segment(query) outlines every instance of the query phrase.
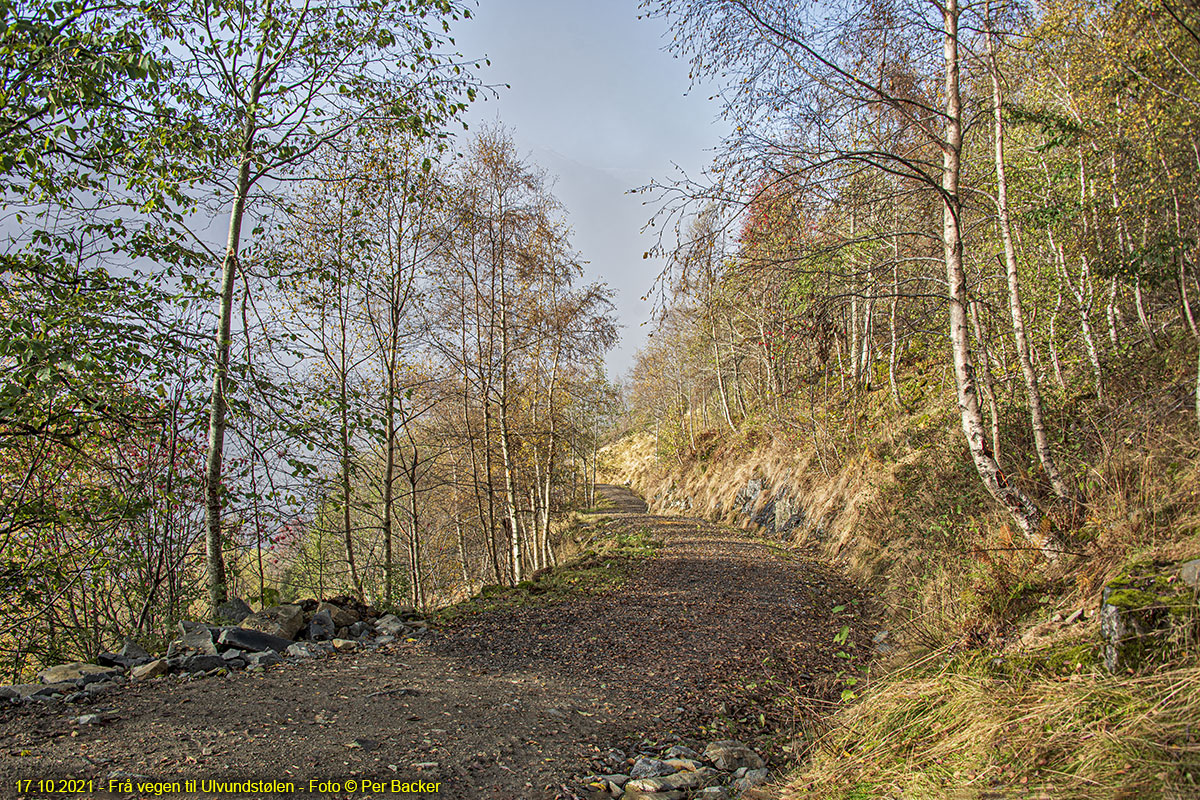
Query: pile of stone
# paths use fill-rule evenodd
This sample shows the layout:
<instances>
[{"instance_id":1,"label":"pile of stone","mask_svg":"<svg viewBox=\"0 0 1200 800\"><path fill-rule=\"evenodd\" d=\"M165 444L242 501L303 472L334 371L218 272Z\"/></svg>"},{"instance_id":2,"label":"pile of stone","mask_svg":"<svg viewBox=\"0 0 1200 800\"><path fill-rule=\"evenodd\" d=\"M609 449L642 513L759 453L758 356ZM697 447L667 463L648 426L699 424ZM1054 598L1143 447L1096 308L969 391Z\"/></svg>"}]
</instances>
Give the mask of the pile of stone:
<instances>
[{"instance_id":1,"label":"pile of stone","mask_svg":"<svg viewBox=\"0 0 1200 800\"><path fill-rule=\"evenodd\" d=\"M596 798L610 797L624 800L729 800L767 782L768 770L761 756L743 743L732 740L715 741L707 744L695 741L680 740L670 745L656 745L646 740L631 753L615 750L610 751L605 758L594 762L593 767L604 767L603 771L580 779L588 796Z\"/></svg>"},{"instance_id":2,"label":"pile of stone","mask_svg":"<svg viewBox=\"0 0 1200 800\"><path fill-rule=\"evenodd\" d=\"M95 664L78 662L47 667L38 674L38 683L0 687L0 701L21 702L48 701L77 702L133 681L145 681L171 674L196 677L225 675L238 670L257 671L276 664L332 654L372 649L404 639L422 636L428 631L428 623L422 614L410 609L380 616L372 607L360 605L349 598L341 597L326 601L306 600L292 604L276 605L254 613L242 600L233 600L218 608L219 625L187 621L179 622L179 637L170 642L165 653L153 655L128 639L119 653L101 653Z\"/></svg>"}]
</instances>

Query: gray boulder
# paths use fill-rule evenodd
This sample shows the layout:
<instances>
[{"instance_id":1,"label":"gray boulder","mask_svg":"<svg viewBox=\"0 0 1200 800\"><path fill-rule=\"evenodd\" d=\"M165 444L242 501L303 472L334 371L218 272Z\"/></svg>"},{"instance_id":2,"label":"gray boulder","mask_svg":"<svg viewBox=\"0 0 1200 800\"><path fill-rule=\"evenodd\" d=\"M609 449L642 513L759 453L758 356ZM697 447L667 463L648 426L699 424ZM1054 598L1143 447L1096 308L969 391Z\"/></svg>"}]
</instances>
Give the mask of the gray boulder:
<instances>
[{"instance_id":1,"label":"gray boulder","mask_svg":"<svg viewBox=\"0 0 1200 800\"><path fill-rule=\"evenodd\" d=\"M768 779L768 770L764 768L750 769L741 777L734 781L733 788L740 793L746 790L766 783Z\"/></svg>"},{"instance_id":2,"label":"gray boulder","mask_svg":"<svg viewBox=\"0 0 1200 800\"><path fill-rule=\"evenodd\" d=\"M76 662L53 666L44 669L38 673L38 680L44 684L51 684L68 683L79 686L96 681L106 680L116 675L120 671L94 664Z\"/></svg>"},{"instance_id":3,"label":"gray boulder","mask_svg":"<svg viewBox=\"0 0 1200 800\"><path fill-rule=\"evenodd\" d=\"M266 667L282 663L283 659L278 653L270 650L244 653L242 657L246 660L248 667Z\"/></svg>"},{"instance_id":4,"label":"gray boulder","mask_svg":"<svg viewBox=\"0 0 1200 800\"><path fill-rule=\"evenodd\" d=\"M279 652L285 652L292 644L291 640L254 630L243 628L227 628L220 634L219 644L222 648L243 651L256 651L273 650Z\"/></svg>"},{"instance_id":5,"label":"gray boulder","mask_svg":"<svg viewBox=\"0 0 1200 800\"><path fill-rule=\"evenodd\" d=\"M666 751L667 758L680 758L698 761L703 759L703 755L691 748L684 745L674 745Z\"/></svg>"},{"instance_id":6,"label":"gray boulder","mask_svg":"<svg viewBox=\"0 0 1200 800\"><path fill-rule=\"evenodd\" d=\"M375 623L375 630L380 633L387 635L399 637L407 632L407 626L399 618L392 614L388 614L378 619Z\"/></svg>"},{"instance_id":7,"label":"gray boulder","mask_svg":"<svg viewBox=\"0 0 1200 800\"><path fill-rule=\"evenodd\" d=\"M339 626L336 625L330 611L327 609L319 609L314 615L309 624L308 631L308 639L315 641L324 641L333 639Z\"/></svg>"},{"instance_id":8,"label":"gray boulder","mask_svg":"<svg viewBox=\"0 0 1200 800\"><path fill-rule=\"evenodd\" d=\"M1113 673L1138 668L1149 659L1159 654L1170 637L1173 628L1194 625L1196 609L1192 591L1180 592L1178 585L1152 567L1134 565L1104 587L1100 612L1100 626L1105 666Z\"/></svg>"},{"instance_id":9,"label":"gray boulder","mask_svg":"<svg viewBox=\"0 0 1200 800\"><path fill-rule=\"evenodd\" d=\"M650 793L665 792L682 790L697 789L701 787L703 783L702 777L693 772L680 772L669 775L658 777L652 777L630 780L624 787L626 791L633 790Z\"/></svg>"},{"instance_id":10,"label":"gray boulder","mask_svg":"<svg viewBox=\"0 0 1200 800\"><path fill-rule=\"evenodd\" d=\"M217 606L216 615L218 621L231 625L237 625L253 613L249 605L243 600L239 598L234 598Z\"/></svg>"},{"instance_id":11,"label":"gray boulder","mask_svg":"<svg viewBox=\"0 0 1200 800\"><path fill-rule=\"evenodd\" d=\"M298 658L310 658L320 654L320 650L316 649L310 644L302 642L297 642L290 645L286 651L288 655Z\"/></svg>"},{"instance_id":12,"label":"gray boulder","mask_svg":"<svg viewBox=\"0 0 1200 800\"><path fill-rule=\"evenodd\" d=\"M304 627L304 618L303 609L297 605L277 605L249 615L238 624L240 628L257 631L288 640L294 640L296 636Z\"/></svg>"},{"instance_id":13,"label":"gray boulder","mask_svg":"<svg viewBox=\"0 0 1200 800\"><path fill-rule=\"evenodd\" d=\"M119 654L123 658L139 663L145 663L153 659L152 655L134 641L128 638L124 640L122 649Z\"/></svg>"},{"instance_id":14,"label":"gray boulder","mask_svg":"<svg viewBox=\"0 0 1200 800\"><path fill-rule=\"evenodd\" d=\"M640 757L635 762L629 774L631 778L636 779L649 778L670 775L677 771L674 767L660 760L647 757ZM669 787L672 788L682 788L680 787Z\"/></svg>"},{"instance_id":15,"label":"gray boulder","mask_svg":"<svg viewBox=\"0 0 1200 800\"><path fill-rule=\"evenodd\" d=\"M214 656L218 656L218 650L213 639L213 634L209 626L193 626L181 637L171 642L168 648L167 657L171 658L190 653L195 653Z\"/></svg>"},{"instance_id":16,"label":"gray boulder","mask_svg":"<svg viewBox=\"0 0 1200 800\"><path fill-rule=\"evenodd\" d=\"M1194 589L1200 588L1200 558L1183 563L1180 567L1179 573L1181 582Z\"/></svg>"},{"instance_id":17,"label":"gray boulder","mask_svg":"<svg viewBox=\"0 0 1200 800\"><path fill-rule=\"evenodd\" d=\"M139 666L134 667L131 671L131 677L136 680L149 680L153 678L162 676L167 674L169 668L167 659L160 658Z\"/></svg>"},{"instance_id":18,"label":"gray boulder","mask_svg":"<svg viewBox=\"0 0 1200 800\"><path fill-rule=\"evenodd\" d=\"M759 755L742 743L732 740L723 740L711 743L705 748L704 756L717 768L726 771L733 771L739 768L756 769L764 767L765 763Z\"/></svg>"},{"instance_id":19,"label":"gray boulder","mask_svg":"<svg viewBox=\"0 0 1200 800\"><path fill-rule=\"evenodd\" d=\"M75 683L39 684L23 684L4 687L8 690L5 694L13 699L23 701L42 699L47 699L55 695L67 694L76 688Z\"/></svg>"},{"instance_id":20,"label":"gray boulder","mask_svg":"<svg viewBox=\"0 0 1200 800\"><path fill-rule=\"evenodd\" d=\"M180 665L181 671L192 673L208 672L215 669L221 668L226 666L226 662L220 655L216 655L201 653L194 653L185 657Z\"/></svg>"},{"instance_id":21,"label":"gray boulder","mask_svg":"<svg viewBox=\"0 0 1200 800\"><path fill-rule=\"evenodd\" d=\"M335 628L348 627L360 621L359 615L352 610L340 607L332 603L326 602L322 602L317 606L316 614L327 612Z\"/></svg>"}]
</instances>

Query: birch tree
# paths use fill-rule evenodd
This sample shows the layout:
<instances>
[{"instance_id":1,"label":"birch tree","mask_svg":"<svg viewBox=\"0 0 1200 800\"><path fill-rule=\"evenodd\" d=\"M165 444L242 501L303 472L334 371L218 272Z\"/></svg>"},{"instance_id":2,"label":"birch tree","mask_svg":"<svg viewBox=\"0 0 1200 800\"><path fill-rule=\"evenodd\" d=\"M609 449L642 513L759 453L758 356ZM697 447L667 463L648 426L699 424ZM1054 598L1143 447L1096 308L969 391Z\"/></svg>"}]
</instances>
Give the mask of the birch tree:
<instances>
[{"instance_id":1,"label":"birch tree","mask_svg":"<svg viewBox=\"0 0 1200 800\"><path fill-rule=\"evenodd\" d=\"M231 334L235 292L242 269L245 223L248 217L255 226L266 214L263 202L279 181L296 173L321 149L333 146L344 134L366 124L401 121L415 135L434 135L443 121L459 112L474 92L449 58L440 52L452 22L470 13L453 0L417 0L411 3L346 5L339 2L272 0L262 4L219 2L184 2L156 10L155 20L174 45L170 48L180 82L193 88L193 103L203 111L219 147L208 170L215 179L214 196L228 211L228 226L223 250L212 254L219 265L219 303L216 315L206 471L207 560L210 603L214 608L227 597L222 535L223 463L229 409Z\"/></svg>"}]
</instances>

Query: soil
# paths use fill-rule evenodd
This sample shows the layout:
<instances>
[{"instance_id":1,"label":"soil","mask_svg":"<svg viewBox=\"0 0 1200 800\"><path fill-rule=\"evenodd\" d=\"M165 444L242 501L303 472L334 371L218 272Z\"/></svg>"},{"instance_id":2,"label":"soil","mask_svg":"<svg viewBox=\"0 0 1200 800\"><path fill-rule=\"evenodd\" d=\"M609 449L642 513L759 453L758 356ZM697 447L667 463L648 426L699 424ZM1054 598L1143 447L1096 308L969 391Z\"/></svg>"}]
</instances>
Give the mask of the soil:
<instances>
[{"instance_id":1,"label":"soil","mask_svg":"<svg viewBox=\"0 0 1200 800\"><path fill-rule=\"evenodd\" d=\"M94 779L100 797L114 771L163 781L208 780L292 781L299 796L339 796L337 792L308 791L310 780L438 781L440 800L543 800L574 795L573 780L594 770L613 747L627 751L643 740L674 734L706 739L743 738L780 766L788 741L811 734L840 690L850 656L868 651L869 633L857 620L858 591L831 566L808 554L784 550L737 530L691 518L648 515L643 502L621 487L600 487L611 506L607 526L648 532L663 544L654 557L635 561L626 584L600 595L577 595L554 605L514 608L467 617L423 640L219 678L180 682L169 679L134 685L81 704L16 706L0 710L0 797L49 795L17 789L19 780ZM100 714L103 723L84 726L73 722L80 714ZM393 796L359 789L344 796Z\"/></svg>"}]
</instances>

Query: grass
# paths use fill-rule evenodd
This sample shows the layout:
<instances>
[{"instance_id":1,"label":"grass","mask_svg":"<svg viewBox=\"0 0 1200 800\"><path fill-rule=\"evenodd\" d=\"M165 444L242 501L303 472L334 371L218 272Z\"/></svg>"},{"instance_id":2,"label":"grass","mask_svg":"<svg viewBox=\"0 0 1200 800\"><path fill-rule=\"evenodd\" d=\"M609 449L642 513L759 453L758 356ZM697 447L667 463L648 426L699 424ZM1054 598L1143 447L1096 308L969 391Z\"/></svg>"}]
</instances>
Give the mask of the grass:
<instances>
[{"instance_id":1,"label":"grass","mask_svg":"<svg viewBox=\"0 0 1200 800\"><path fill-rule=\"evenodd\" d=\"M927 663L924 667L900 671L872 685L860 702L844 710L814 748L810 763L796 776L786 797L832 800L899 797L912 798L957 796L1085 798L1197 797L1200 793L1200 748L1193 725L1200 716L1200 669L1192 662L1134 678L1108 676L1077 649L1067 648L1012 664L981 652Z\"/></svg>"},{"instance_id":2,"label":"grass","mask_svg":"<svg viewBox=\"0 0 1200 800\"><path fill-rule=\"evenodd\" d=\"M449 626L461 619L475 615L523 607L554 605L580 595L595 595L615 590L624 585L633 569L641 562L653 556L661 544L646 531L622 531L608 530L606 517L590 518L581 514L576 522L591 534L591 547L561 565L544 570L514 586L489 585L483 587L477 595L465 601L439 609L434 616L435 624Z\"/></svg>"}]
</instances>

